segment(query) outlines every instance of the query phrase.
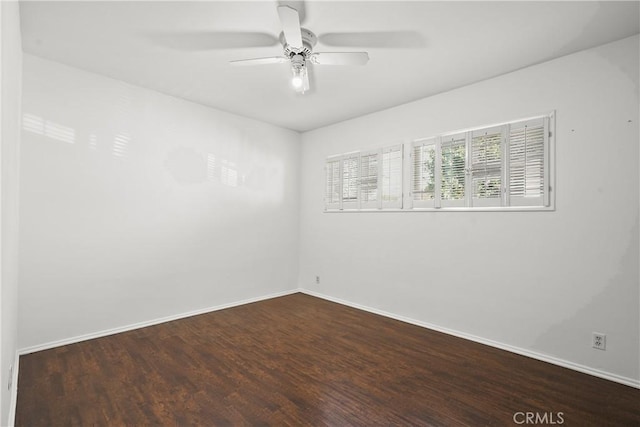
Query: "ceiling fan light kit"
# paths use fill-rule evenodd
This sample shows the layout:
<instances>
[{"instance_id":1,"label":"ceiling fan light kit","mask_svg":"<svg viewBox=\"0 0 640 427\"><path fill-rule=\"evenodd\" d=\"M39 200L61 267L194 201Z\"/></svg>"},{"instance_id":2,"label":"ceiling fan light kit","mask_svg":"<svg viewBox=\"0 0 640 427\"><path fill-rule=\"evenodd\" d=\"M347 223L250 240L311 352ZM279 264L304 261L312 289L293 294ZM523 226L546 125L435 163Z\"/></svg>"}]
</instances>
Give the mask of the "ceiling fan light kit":
<instances>
[{"instance_id":1,"label":"ceiling fan light kit","mask_svg":"<svg viewBox=\"0 0 640 427\"><path fill-rule=\"evenodd\" d=\"M310 56L317 41L316 36L310 31L301 27L300 29L302 44L300 48L294 47L287 43L284 32L281 33L279 39L283 47L285 58L289 58L291 65L291 69L293 77L291 82L296 92L303 94L309 89L309 85L307 60Z\"/></svg>"},{"instance_id":2,"label":"ceiling fan light kit","mask_svg":"<svg viewBox=\"0 0 640 427\"><path fill-rule=\"evenodd\" d=\"M307 71L306 62L304 56L300 54L295 54L291 56L291 68L293 76L292 79L292 85L296 91L303 93L308 89L308 75ZM305 86L305 79L307 84Z\"/></svg>"},{"instance_id":3,"label":"ceiling fan light kit","mask_svg":"<svg viewBox=\"0 0 640 427\"><path fill-rule=\"evenodd\" d=\"M281 63L289 61L291 65L292 78L291 83L296 92L303 94L310 89L308 70L308 63L319 65L365 65L369 59L367 52L312 52L317 42L317 37L313 32L300 26L300 18L297 10L289 6L278 6L278 13L283 30L278 39L283 47L284 56L231 61L231 65L257 65Z\"/></svg>"}]
</instances>

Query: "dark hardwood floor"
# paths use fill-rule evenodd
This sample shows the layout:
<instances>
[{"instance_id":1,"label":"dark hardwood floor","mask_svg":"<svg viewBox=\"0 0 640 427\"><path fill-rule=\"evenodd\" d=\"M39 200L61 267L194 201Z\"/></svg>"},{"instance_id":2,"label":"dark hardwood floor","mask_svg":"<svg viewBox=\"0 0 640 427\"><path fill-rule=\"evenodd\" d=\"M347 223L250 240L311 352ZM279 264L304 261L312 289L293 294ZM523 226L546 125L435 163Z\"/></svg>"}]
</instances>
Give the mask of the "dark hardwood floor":
<instances>
[{"instance_id":1,"label":"dark hardwood floor","mask_svg":"<svg viewBox=\"0 0 640 427\"><path fill-rule=\"evenodd\" d=\"M517 425L514 420L525 425L527 413L536 413L539 421L570 426L640 426L640 390L489 347L301 294L295 294L22 356L20 362L16 426L197 426L254 425L406 426Z\"/></svg>"}]
</instances>

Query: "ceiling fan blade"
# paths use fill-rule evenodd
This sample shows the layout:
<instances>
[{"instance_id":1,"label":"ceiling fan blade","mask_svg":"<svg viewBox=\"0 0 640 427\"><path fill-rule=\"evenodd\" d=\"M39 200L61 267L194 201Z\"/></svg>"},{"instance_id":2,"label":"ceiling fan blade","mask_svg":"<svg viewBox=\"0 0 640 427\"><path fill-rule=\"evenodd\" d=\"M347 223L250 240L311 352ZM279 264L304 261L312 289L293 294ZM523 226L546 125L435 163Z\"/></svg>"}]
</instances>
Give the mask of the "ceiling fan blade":
<instances>
[{"instance_id":1,"label":"ceiling fan blade","mask_svg":"<svg viewBox=\"0 0 640 427\"><path fill-rule=\"evenodd\" d=\"M303 47L299 16L297 10L289 6L278 6L278 12L283 29L283 31L287 44L294 48L301 48Z\"/></svg>"},{"instance_id":2,"label":"ceiling fan blade","mask_svg":"<svg viewBox=\"0 0 640 427\"><path fill-rule=\"evenodd\" d=\"M320 42L328 46L343 47L365 47L388 48L416 48L425 47L426 43L423 37L420 33L413 31L393 31L389 32L356 32L328 33L318 36Z\"/></svg>"},{"instance_id":3,"label":"ceiling fan blade","mask_svg":"<svg viewBox=\"0 0 640 427\"><path fill-rule=\"evenodd\" d=\"M289 61L289 59L285 57L267 57L263 58L257 58L240 60L236 60L230 61L230 64L236 66L243 66L260 65L275 64L284 63Z\"/></svg>"},{"instance_id":4,"label":"ceiling fan blade","mask_svg":"<svg viewBox=\"0 0 640 427\"><path fill-rule=\"evenodd\" d=\"M306 6L304 0L277 0L278 6L288 6L294 9L298 12L299 17L299 21L301 25L304 23L306 16Z\"/></svg>"},{"instance_id":5,"label":"ceiling fan blade","mask_svg":"<svg viewBox=\"0 0 640 427\"><path fill-rule=\"evenodd\" d=\"M155 45L181 51L197 51L208 50L274 46L278 44L278 39L271 34L255 32L225 32L205 31L197 32L179 32L178 33L166 32L147 34L146 37Z\"/></svg>"},{"instance_id":6,"label":"ceiling fan blade","mask_svg":"<svg viewBox=\"0 0 640 427\"><path fill-rule=\"evenodd\" d=\"M369 60L368 52L318 52L310 55L310 61L315 64L322 65L365 65Z\"/></svg>"}]
</instances>

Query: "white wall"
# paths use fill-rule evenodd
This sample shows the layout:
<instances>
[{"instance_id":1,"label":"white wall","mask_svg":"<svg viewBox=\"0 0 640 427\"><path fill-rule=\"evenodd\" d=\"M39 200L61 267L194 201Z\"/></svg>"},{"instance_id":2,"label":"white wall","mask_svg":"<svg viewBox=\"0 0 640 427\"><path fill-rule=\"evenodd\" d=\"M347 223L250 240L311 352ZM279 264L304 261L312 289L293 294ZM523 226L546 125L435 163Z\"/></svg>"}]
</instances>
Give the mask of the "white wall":
<instances>
[{"instance_id":1,"label":"white wall","mask_svg":"<svg viewBox=\"0 0 640 427\"><path fill-rule=\"evenodd\" d=\"M636 36L422 100L303 134L302 162L300 286L328 296L496 342L531 352L560 359L639 384L639 193L638 62L639 40ZM556 186L556 212L323 213L324 160L329 155L382 146L454 130L502 122L553 111L557 111ZM607 333L607 351L591 349L591 332ZM321 284L315 285L315 276L320 276Z\"/></svg>"},{"instance_id":2,"label":"white wall","mask_svg":"<svg viewBox=\"0 0 640 427\"><path fill-rule=\"evenodd\" d=\"M298 208L299 203L298 172L300 134L202 106L25 54L24 63L23 136L21 167L21 204L19 334L20 349L142 322L289 290L297 288ZM237 186L234 182L231 169L237 173Z\"/></svg>"},{"instance_id":3,"label":"white wall","mask_svg":"<svg viewBox=\"0 0 640 427\"><path fill-rule=\"evenodd\" d=\"M11 394L15 389L16 383L9 391L9 367L16 363L17 337L18 260L18 198L19 194L18 179L20 136L20 111L22 54L18 3L2 1L0 5L1 72L0 103L1 114L0 129L1 206L0 213L1 222L0 241L1 265L0 288L0 324L1 328L0 353L0 425L12 425L14 421L10 417Z\"/></svg>"}]
</instances>

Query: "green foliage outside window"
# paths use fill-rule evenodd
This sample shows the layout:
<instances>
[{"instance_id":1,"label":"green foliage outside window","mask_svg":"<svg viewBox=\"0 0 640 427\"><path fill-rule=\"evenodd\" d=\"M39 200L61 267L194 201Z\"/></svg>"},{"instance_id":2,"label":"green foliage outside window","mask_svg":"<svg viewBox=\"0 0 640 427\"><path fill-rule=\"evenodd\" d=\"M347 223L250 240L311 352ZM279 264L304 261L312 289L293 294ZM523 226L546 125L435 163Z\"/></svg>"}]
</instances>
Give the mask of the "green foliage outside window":
<instances>
[{"instance_id":1,"label":"green foliage outside window","mask_svg":"<svg viewBox=\"0 0 640 427\"><path fill-rule=\"evenodd\" d=\"M465 144L452 144L442 147L441 185L441 198L444 200L457 200L464 199L465 195Z\"/></svg>"}]
</instances>

